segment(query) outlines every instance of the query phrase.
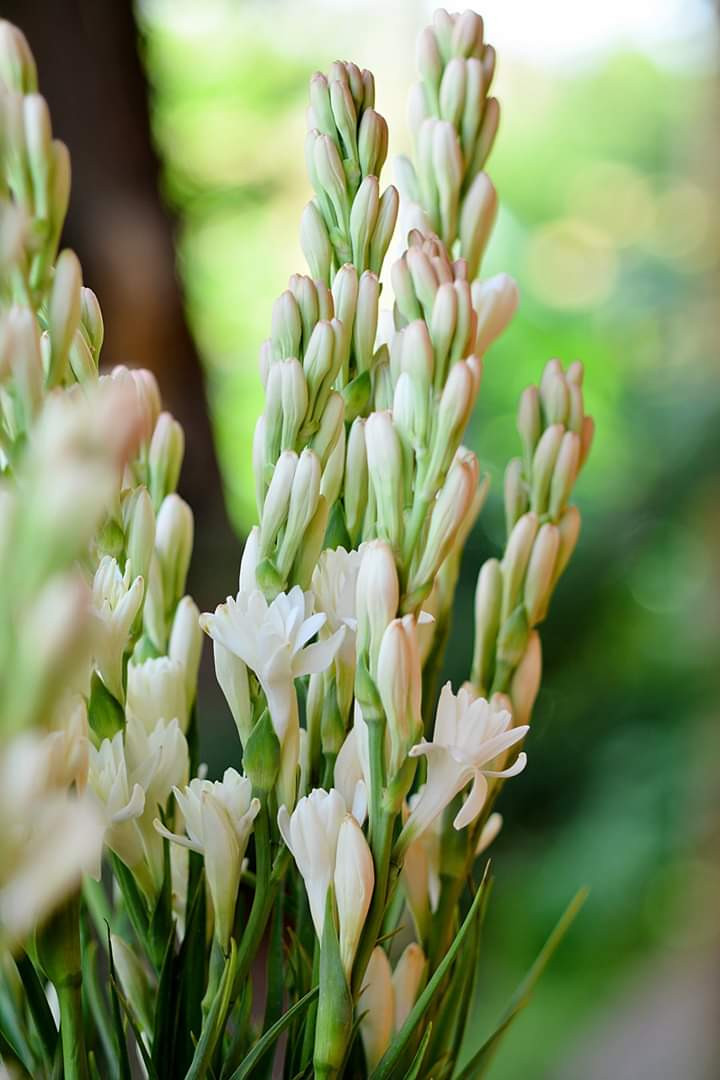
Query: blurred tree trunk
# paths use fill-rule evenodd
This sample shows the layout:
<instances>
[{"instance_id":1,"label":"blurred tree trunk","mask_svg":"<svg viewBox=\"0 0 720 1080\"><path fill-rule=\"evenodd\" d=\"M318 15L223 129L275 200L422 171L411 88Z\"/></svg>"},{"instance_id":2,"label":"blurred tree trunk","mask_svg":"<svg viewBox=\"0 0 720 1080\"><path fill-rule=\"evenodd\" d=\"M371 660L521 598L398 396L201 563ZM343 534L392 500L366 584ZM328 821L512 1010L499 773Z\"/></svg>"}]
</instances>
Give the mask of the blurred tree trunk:
<instances>
[{"instance_id":1,"label":"blurred tree trunk","mask_svg":"<svg viewBox=\"0 0 720 1080\"><path fill-rule=\"evenodd\" d=\"M236 565L238 546L225 512L200 363L184 317L182 292L176 275L172 220L158 193L159 165L151 139L145 74L138 53L138 31L129 0L4 0L2 15L19 25L28 38L38 65L40 87L50 106L55 134L69 145L73 167L72 195L63 243L78 252L86 282L98 294L105 320L104 367L120 363L146 367L156 372L165 404L185 427L187 451L180 487L195 513L197 533L190 587L202 607L212 604L227 593L227 572Z\"/></svg>"}]
</instances>

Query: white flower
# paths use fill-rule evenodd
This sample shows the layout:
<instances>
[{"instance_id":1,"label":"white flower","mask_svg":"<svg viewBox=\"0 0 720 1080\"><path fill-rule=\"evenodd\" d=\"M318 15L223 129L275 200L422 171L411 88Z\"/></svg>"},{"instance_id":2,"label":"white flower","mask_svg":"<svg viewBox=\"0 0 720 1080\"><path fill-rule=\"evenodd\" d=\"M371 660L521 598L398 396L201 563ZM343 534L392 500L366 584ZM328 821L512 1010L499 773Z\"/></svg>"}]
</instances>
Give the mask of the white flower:
<instances>
[{"instance_id":1,"label":"white flower","mask_svg":"<svg viewBox=\"0 0 720 1080\"><path fill-rule=\"evenodd\" d=\"M346 736L336 758L334 768L334 783L358 823L363 824L366 816L370 783L368 732L360 707L356 700L354 710L354 724Z\"/></svg>"},{"instance_id":2,"label":"white flower","mask_svg":"<svg viewBox=\"0 0 720 1080\"><path fill-rule=\"evenodd\" d=\"M181 729L186 732L189 718L186 685L186 673L181 663L168 657L148 658L140 664L130 663L127 670L127 713L133 715L147 731L151 731L159 719L169 720L177 719Z\"/></svg>"},{"instance_id":3,"label":"white flower","mask_svg":"<svg viewBox=\"0 0 720 1080\"><path fill-rule=\"evenodd\" d=\"M281 766L278 787L279 799L287 804L294 803L295 781L299 750L299 731L298 708L294 680L304 675L324 671L334 659L345 631L343 627L324 640L307 644L327 621L325 613L313 613L313 597L296 586L288 594L280 593L269 605L259 590L238 594L235 600L230 597L211 614L201 615L201 625L209 635L245 663L256 675L265 694L274 729L281 745Z\"/></svg>"},{"instance_id":4,"label":"white flower","mask_svg":"<svg viewBox=\"0 0 720 1080\"><path fill-rule=\"evenodd\" d=\"M440 696L432 743L424 740L410 750L411 756L427 755L428 759L427 781L402 833L403 846L426 829L454 798L472 781L471 791L454 820L455 829L461 829L474 820L482 810L488 791L487 777L508 777L516 775L526 766L526 754L520 753L512 766L499 770L493 767L507 750L522 740L529 729L525 726L511 728L512 719L509 711L497 711L483 698L472 699L470 692L463 688L454 696L449 683L444 686Z\"/></svg>"},{"instance_id":5,"label":"white flower","mask_svg":"<svg viewBox=\"0 0 720 1080\"><path fill-rule=\"evenodd\" d=\"M356 550L348 551L341 547L325 550L321 555L312 577L312 589L317 610L326 614L328 620L320 632L321 640L345 627L344 637L335 658L335 666L338 706L342 717L347 719L352 699L355 672L356 604L356 585L362 554Z\"/></svg>"},{"instance_id":6,"label":"white flower","mask_svg":"<svg viewBox=\"0 0 720 1080\"><path fill-rule=\"evenodd\" d=\"M278 826L283 839L293 856L305 883L310 909L318 939L322 940L327 892L335 872L338 838L340 828L347 814L346 802L335 788L328 792L321 789L314 789L310 794L300 799L291 816L285 806L281 806L278 815Z\"/></svg>"},{"instance_id":7,"label":"white flower","mask_svg":"<svg viewBox=\"0 0 720 1080\"><path fill-rule=\"evenodd\" d=\"M388 772L390 779L396 775L406 760L409 748L422 732L421 696L422 688L422 676L416 619L410 614L389 623L382 637L378 658L376 682L386 717L391 747Z\"/></svg>"},{"instance_id":8,"label":"white flower","mask_svg":"<svg viewBox=\"0 0 720 1080\"><path fill-rule=\"evenodd\" d=\"M131 785L129 781L122 732L118 732L113 738L103 740L98 748L90 747L89 785L99 801L105 824L105 843L129 868L134 869L140 866L144 857L144 849L137 821L145 808L145 794L138 782ZM93 875L99 880L100 872L100 862L99 857Z\"/></svg>"},{"instance_id":9,"label":"white flower","mask_svg":"<svg viewBox=\"0 0 720 1080\"><path fill-rule=\"evenodd\" d=\"M214 913L216 938L223 950L227 949L232 931L243 860L254 820L260 808L259 800L252 797L252 786L249 779L240 775L234 768L227 768L222 781L212 781L194 778L184 790L174 789L176 799L185 823L186 836L169 832L157 819L154 824L159 834L174 842L204 855L206 879Z\"/></svg>"},{"instance_id":10,"label":"white flower","mask_svg":"<svg viewBox=\"0 0 720 1080\"><path fill-rule=\"evenodd\" d=\"M360 825L351 814L346 814L338 833L334 879L335 895L338 911L340 956L346 976L350 979L355 956L370 904L375 882L373 857Z\"/></svg>"},{"instance_id":11,"label":"white flower","mask_svg":"<svg viewBox=\"0 0 720 1080\"><path fill-rule=\"evenodd\" d=\"M140 576L131 581L129 564L122 575L116 560L107 555L102 558L94 576L92 589L93 605L100 622L96 639L96 652L95 659L98 670L108 690L122 703L124 699L122 672L123 655L127 647L130 630L142 603L143 597L143 580Z\"/></svg>"}]
</instances>

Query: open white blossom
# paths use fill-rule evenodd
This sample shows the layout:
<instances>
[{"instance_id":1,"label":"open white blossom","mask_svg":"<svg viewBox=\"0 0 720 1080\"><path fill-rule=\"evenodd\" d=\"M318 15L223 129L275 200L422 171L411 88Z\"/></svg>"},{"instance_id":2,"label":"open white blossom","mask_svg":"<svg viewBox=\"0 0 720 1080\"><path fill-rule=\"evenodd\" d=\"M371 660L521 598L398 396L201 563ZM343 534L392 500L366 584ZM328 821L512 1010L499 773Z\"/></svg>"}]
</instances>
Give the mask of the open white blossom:
<instances>
[{"instance_id":1,"label":"open white blossom","mask_svg":"<svg viewBox=\"0 0 720 1080\"><path fill-rule=\"evenodd\" d=\"M122 673L123 655L126 649L131 626L136 617L143 599L143 581L142 577L131 578L130 565L126 566L125 574L121 574L117 561L108 555L102 557L94 576L92 590L93 606L100 623L96 637L95 662L105 685L118 701L124 702L124 696Z\"/></svg>"},{"instance_id":2,"label":"open white blossom","mask_svg":"<svg viewBox=\"0 0 720 1080\"><path fill-rule=\"evenodd\" d=\"M358 550L346 551L342 546L335 549L327 549L321 555L312 577L312 587L316 608L327 616L327 622L320 632L321 640L345 628L344 637L335 657L335 670L338 706L342 716L347 717L351 706L355 673L356 605L356 583L362 555Z\"/></svg>"},{"instance_id":3,"label":"open white blossom","mask_svg":"<svg viewBox=\"0 0 720 1080\"><path fill-rule=\"evenodd\" d=\"M511 727L512 719L509 712L495 709L483 698L474 699L469 691L463 687L456 696L447 682L440 695L432 741L423 740L409 751L412 756L426 755L428 759L427 781L414 805L402 835L405 844L425 830L455 797L472 781L471 791L454 820L454 827L459 830L474 821L483 808L488 790L487 777L511 777L522 771L526 763L526 756L522 751L510 767L503 769L494 768L498 758L523 739L529 726Z\"/></svg>"},{"instance_id":4,"label":"open white blossom","mask_svg":"<svg viewBox=\"0 0 720 1080\"><path fill-rule=\"evenodd\" d=\"M325 624L328 617L323 613L313 613L313 597L296 586L288 594L280 593L269 605L260 590L242 593L218 606L214 614L206 613L201 616L201 625L210 636L243 661L256 675L265 694L273 726L281 746L281 761L278 791L280 801L290 805L294 803L295 779L299 753L299 731L298 708L294 680L301 676L324 671L332 662L341 644L345 629L341 628L324 640L307 644Z\"/></svg>"},{"instance_id":5,"label":"open white blossom","mask_svg":"<svg viewBox=\"0 0 720 1080\"><path fill-rule=\"evenodd\" d=\"M129 780L122 732L118 732L113 738L103 740L98 748L91 746L90 751L89 786L96 796L104 819L105 829L105 843L131 870L142 865L144 854L142 838L137 821L145 808L145 793L138 782L131 784ZM98 857L93 876L100 878L100 861ZM144 874L145 886L150 884Z\"/></svg>"},{"instance_id":6,"label":"open white blossom","mask_svg":"<svg viewBox=\"0 0 720 1080\"><path fill-rule=\"evenodd\" d=\"M374 888L374 864L366 839L357 821L348 811L345 801L337 790L314 789L310 794L300 799L291 816L283 805L278 812L278 826L304 880L317 937L322 940L328 890L331 883L335 885L341 954L346 973L350 972Z\"/></svg>"},{"instance_id":7,"label":"open white blossom","mask_svg":"<svg viewBox=\"0 0 720 1080\"><path fill-rule=\"evenodd\" d=\"M195 778L183 789L174 788L175 797L185 823L186 836L170 832L156 819L154 824L158 834L204 856L206 880L214 914L216 939L223 949L227 949L232 930L243 860L254 820L260 808L259 800L252 797L252 786L249 779L240 775L234 768L227 768L221 781L212 781Z\"/></svg>"}]
</instances>

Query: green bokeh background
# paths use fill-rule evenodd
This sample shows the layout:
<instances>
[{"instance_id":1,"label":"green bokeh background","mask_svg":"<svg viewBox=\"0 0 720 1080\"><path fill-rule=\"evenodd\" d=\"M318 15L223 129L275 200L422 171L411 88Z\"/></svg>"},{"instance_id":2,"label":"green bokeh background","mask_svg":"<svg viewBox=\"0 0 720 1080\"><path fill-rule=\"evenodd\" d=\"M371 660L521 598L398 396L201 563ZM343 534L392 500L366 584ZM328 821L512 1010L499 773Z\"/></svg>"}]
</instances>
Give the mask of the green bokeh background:
<instances>
[{"instance_id":1,"label":"green bokeh background","mask_svg":"<svg viewBox=\"0 0 720 1080\"><path fill-rule=\"evenodd\" d=\"M576 492L585 527L543 633L546 674L529 743L529 768L504 794L505 828L494 849L496 877L477 1006L476 1039L481 1041L564 905L580 884L590 885L591 898L497 1062L495 1075L507 1078L578 1076L576 1063L605 1015L629 1029L627 1078L643 1033L633 1027L638 983L662 964L682 974L698 953L717 956L718 877L712 839L718 832L717 776L718 468L717 301L718 218L712 51L684 38L680 5L677 30L661 56L642 37L575 56L571 41L562 55L500 53L497 91L505 112L489 169L503 205L483 273L511 272L523 297L517 317L490 353L470 443L493 480L493 492L465 559L446 674L457 684L468 674L473 586L478 566L502 544L501 484L504 462L517 451L513 417L518 396L551 356L586 362L586 406L597 422L596 445ZM426 17L421 5L302 5L207 2L202 4L145 3L140 11L156 138L163 162L165 194L180 217L179 256L190 321L204 360L229 508L241 536L254 521L250 452L253 426L262 405L256 355L269 328L271 303L302 263L297 238L300 210L309 196L303 161L305 87L310 74L342 54L376 70L379 107L391 121L391 153L406 149L403 99L412 77L414 36ZM707 1048L695 1047L683 1076L700 1077ZM208 758L222 761L223 748L213 744ZM603 1077L588 1058L586 1076Z\"/></svg>"}]
</instances>

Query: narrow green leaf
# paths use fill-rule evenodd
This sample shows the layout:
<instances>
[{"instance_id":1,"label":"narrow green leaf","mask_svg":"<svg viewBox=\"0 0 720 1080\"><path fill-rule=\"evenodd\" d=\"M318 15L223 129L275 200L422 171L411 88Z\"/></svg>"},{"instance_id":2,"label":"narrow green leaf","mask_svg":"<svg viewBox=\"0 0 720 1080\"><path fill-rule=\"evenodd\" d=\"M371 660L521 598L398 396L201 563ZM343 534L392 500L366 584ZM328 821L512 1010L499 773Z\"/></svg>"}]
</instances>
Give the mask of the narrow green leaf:
<instances>
[{"instance_id":1,"label":"narrow green leaf","mask_svg":"<svg viewBox=\"0 0 720 1080\"><path fill-rule=\"evenodd\" d=\"M175 996L176 987L175 982L175 958L174 938L172 934L166 944L165 953L161 967L156 999L152 1045L152 1060L156 1071L160 1077L166 1077L170 1080L176 1075L173 1069L173 1061L176 1029L178 1021L178 1011Z\"/></svg>"},{"instance_id":2,"label":"narrow green leaf","mask_svg":"<svg viewBox=\"0 0 720 1080\"><path fill-rule=\"evenodd\" d=\"M204 876L201 865L197 873L192 860L202 863L202 856L192 852L190 856L191 868L189 885L194 887L189 894L185 935L178 955L176 967L180 998L178 1006L179 1020L176 1033L175 1048L175 1068L178 1076L184 1076L191 1063L195 1047L195 1042L199 1038L202 1024L202 998L207 979L206 946L205 938L206 922L206 901Z\"/></svg>"},{"instance_id":3,"label":"narrow green leaf","mask_svg":"<svg viewBox=\"0 0 720 1080\"><path fill-rule=\"evenodd\" d=\"M53 1060L58 1043L59 1034L52 1015L43 986L31 958L26 952L22 952L16 959L16 966L23 984L30 1012L39 1036L44 1058L50 1064Z\"/></svg>"},{"instance_id":4,"label":"narrow green leaf","mask_svg":"<svg viewBox=\"0 0 720 1080\"><path fill-rule=\"evenodd\" d=\"M231 951L226 960L222 977L210 1010L206 1017L190 1068L187 1073L185 1080L200 1080L207 1075L217 1043L222 1034L230 1005L237 964L237 949L234 939L231 939Z\"/></svg>"},{"instance_id":5,"label":"narrow green leaf","mask_svg":"<svg viewBox=\"0 0 720 1080\"><path fill-rule=\"evenodd\" d=\"M413 1060L408 1071L405 1076L404 1080L416 1080L421 1075L420 1070L423 1064L429 1043L433 1028L432 1023L429 1023Z\"/></svg>"},{"instance_id":6,"label":"narrow green leaf","mask_svg":"<svg viewBox=\"0 0 720 1080\"><path fill-rule=\"evenodd\" d=\"M130 869L112 852L110 857L113 873L119 885L127 913L133 928L142 943L146 944L148 935L149 921L147 905Z\"/></svg>"},{"instance_id":7,"label":"narrow green leaf","mask_svg":"<svg viewBox=\"0 0 720 1080\"><path fill-rule=\"evenodd\" d=\"M168 946L168 940L174 937L174 929L172 919L172 898L169 841L163 837L163 884L149 923L148 932L148 941L156 970L164 964ZM163 825L167 825L163 811L158 807Z\"/></svg>"},{"instance_id":8,"label":"narrow green leaf","mask_svg":"<svg viewBox=\"0 0 720 1080\"><path fill-rule=\"evenodd\" d=\"M124 1014L131 1028L139 1051L142 1057L148 1076L148 1080L159 1080L149 1052L143 1040L139 1023L132 1007L125 997L123 992L117 981L113 979L112 984Z\"/></svg>"},{"instance_id":9,"label":"narrow green leaf","mask_svg":"<svg viewBox=\"0 0 720 1080\"><path fill-rule=\"evenodd\" d=\"M371 1080L389 1080L406 1047L417 1030L424 1015L440 985L455 959L481 907L488 884L489 863L488 862L483 878L469 910L450 948L440 963L396 1036L371 1076Z\"/></svg>"},{"instance_id":10,"label":"narrow green leaf","mask_svg":"<svg viewBox=\"0 0 720 1080\"><path fill-rule=\"evenodd\" d=\"M114 1032L115 1056L121 1080L132 1080L126 1037L122 1019L122 1012L118 994L118 981L115 969L109 927L107 931L108 952L110 971L110 991Z\"/></svg>"},{"instance_id":11,"label":"narrow green leaf","mask_svg":"<svg viewBox=\"0 0 720 1080\"><path fill-rule=\"evenodd\" d=\"M498 1049L504 1035L514 1020L530 1000L535 986L557 948L586 900L589 890L583 887L573 898L548 938L533 964L513 995L496 1029L454 1080L478 1080L485 1075Z\"/></svg>"},{"instance_id":12,"label":"narrow green leaf","mask_svg":"<svg viewBox=\"0 0 720 1080\"><path fill-rule=\"evenodd\" d=\"M30 1076L34 1075L35 1067L34 1058L26 1037L21 1020L17 1015L14 1004L7 988L3 986L0 990L0 1040L7 1049L3 1050L3 1054L18 1061Z\"/></svg>"},{"instance_id":13,"label":"narrow green leaf","mask_svg":"<svg viewBox=\"0 0 720 1080\"><path fill-rule=\"evenodd\" d=\"M296 1003L259 1039L243 1062L232 1075L230 1080L248 1080L253 1074L253 1070L264 1055L274 1044L286 1029L318 996L319 988L315 987Z\"/></svg>"},{"instance_id":14,"label":"narrow green leaf","mask_svg":"<svg viewBox=\"0 0 720 1080\"><path fill-rule=\"evenodd\" d=\"M267 991L265 1012L263 1024L263 1032L269 1030L283 1014L284 983L283 958L283 929L284 915L283 894L281 893L275 906L272 920L266 967L267 975ZM269 1052L256 1069L258 1080L271 1080L275 1055L274 1052Z\"/></svg>"},{"instance_id":15,"label":"narrow green leaf","mask_svg":"<svg viewBox=\"0 0 720 1080\"><path fill-rule=\"evenodd\" d=\"M83 953L83 984L85 995L95 1027L99 1036L108 1071L107 1075L113 1080L118 1076L116 1060L114 1037L109 1014L109 1005L100 987L96 964L98 952L98 944L93 940L86 943ZM105 927L103 933L108 934Z\"/></svg>"}]
</instances>

